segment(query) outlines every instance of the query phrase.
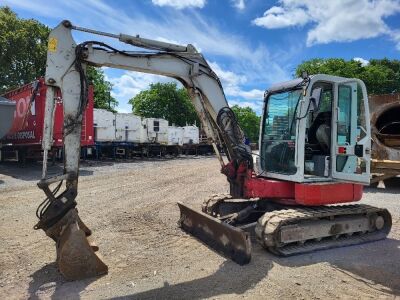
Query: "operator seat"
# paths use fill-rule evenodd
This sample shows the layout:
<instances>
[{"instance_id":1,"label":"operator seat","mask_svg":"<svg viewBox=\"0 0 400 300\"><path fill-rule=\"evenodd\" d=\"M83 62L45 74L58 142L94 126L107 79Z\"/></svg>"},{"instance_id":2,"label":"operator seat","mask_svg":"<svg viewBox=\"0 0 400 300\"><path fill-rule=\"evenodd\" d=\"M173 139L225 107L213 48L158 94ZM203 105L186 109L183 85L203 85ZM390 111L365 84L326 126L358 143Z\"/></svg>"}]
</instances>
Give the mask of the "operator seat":
<instances>
[{"instance_id":1,"label":"operator seat","mask_svg":"<svg viewBox=\"0 0 400 300\"><path fill-rule=\"evenodd\" d=\"M314 144L318 144L321 148L324 153L325 154L329 155L330 151L331 137L331 119L332 115L331 111L327 111L323 112L319 112L314 121L310 127L308 131L308 139L309 143Z\"/></svg>"}]
</instances>

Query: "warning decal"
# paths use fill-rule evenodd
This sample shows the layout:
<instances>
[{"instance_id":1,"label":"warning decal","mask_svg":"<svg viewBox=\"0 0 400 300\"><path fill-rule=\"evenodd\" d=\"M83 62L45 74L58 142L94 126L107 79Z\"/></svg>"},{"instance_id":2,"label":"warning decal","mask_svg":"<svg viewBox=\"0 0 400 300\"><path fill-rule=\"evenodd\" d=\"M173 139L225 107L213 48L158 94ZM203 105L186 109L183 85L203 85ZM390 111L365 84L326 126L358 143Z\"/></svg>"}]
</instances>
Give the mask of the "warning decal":
<instances>
[{"instance_id":1,"label":"warning decal","mask_svg":"<svg viewBox=\"0 0 400 300\"><path fill-rule=\"evenodd\" d=\"M53 37L49 39L48 46L48 50L51 52L55 52L57 49L58 40L55 38Z\"/></svg>"}]
</instances>

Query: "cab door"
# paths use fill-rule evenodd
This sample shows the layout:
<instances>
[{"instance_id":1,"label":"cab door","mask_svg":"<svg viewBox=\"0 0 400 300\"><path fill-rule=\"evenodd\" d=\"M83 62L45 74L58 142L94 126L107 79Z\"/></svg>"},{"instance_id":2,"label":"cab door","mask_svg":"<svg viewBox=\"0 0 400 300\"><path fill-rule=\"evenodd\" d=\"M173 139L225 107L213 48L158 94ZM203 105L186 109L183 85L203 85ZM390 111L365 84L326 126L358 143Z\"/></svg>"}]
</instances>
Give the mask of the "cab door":
<instances>
[{"instance_id":1,"label":"cab door","mask_svg":"<svg viewBox=\"0 0 400 300\"><path fill-rule=\"evenodd\" d=\"M332 163L331 161L332 174L332 178L338 181L342 181L358 183L369 184L370 178L370 166L371 138L368 100L365 85L361 80L345 82L336 84L335 89L333 116L332 144L331 151Z\"/></svg>"}]
</instances>

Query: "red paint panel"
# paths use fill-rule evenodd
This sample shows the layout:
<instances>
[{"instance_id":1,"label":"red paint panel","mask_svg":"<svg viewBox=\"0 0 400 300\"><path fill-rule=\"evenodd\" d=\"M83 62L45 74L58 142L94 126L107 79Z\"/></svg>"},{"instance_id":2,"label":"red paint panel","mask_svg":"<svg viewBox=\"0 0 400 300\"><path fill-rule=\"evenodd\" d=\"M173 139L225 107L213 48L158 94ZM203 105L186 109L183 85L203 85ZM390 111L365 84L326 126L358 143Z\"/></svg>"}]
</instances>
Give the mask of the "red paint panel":
<instances>
[{"instance_id":1,"label":"red paint panel","mask_svg":"<svg viewBox=\"0 0 400 300\"><path fill-rule=\"evenodd\" d=\"M53 139L53 145L56 147L62 147L63 143L63 105L61 101L57 101L56 104L54 115ZM42 102L45 103L45 101Z\"/></svg>"},{"instance_id":2,"label":"red paint panel","mask_svg":"<svg viewBox=\"0 0 400 300\"><path fill-rule=\"evenodd\" d=\"M82 125L81 146L87 146L94 145L94 121L93 117L94 103L94 89L92 85L89 86L88 95L88 103L85 112Z\"/></svg>"},{"instance_id":3,"label":"red paint panel","mask_svg":"<svg viewBox=\"0 0 400 300\"><path fill-rule=\"evenodd\" d=\"M295 194L294 195L295 187L293 182L282 181L263 178L251 177L249 178L245 178L244 185L244 194L245 198L294 198Z\"/></svg>"},{"instance_id":4,"label":"red paint panel","mask_svg":"<svg viewBox=\"0 0 400 300\"><path fill-rule=\"evenodd\" d=\"M297 183L249 176L244 179L244 198L255 198L270 199L288 205L299 205L314 206L341 203L352 202L361 200L363 192L363 185L348 183Z\"/></svg>"},{"instance_id":5,"label":"red paint panel","mask_svg":"<svg viewBox=\"0 0 400 300\"><path fill-rule=\"evenodd\" d=\"M14 115L14 120L12 128L8 134L4 139L4 143L16 145L40 145L42 140L43 128L43 123L44 119L43 115L44 111L44 100L43 95L45 95L46 88L42 78L39 81L40 86L34 102L30 103L32 92L32 84L28 84L7 93L3 96L16 102L16 111Z\"/></svg>"},{"instance_id":6,"label":"red paint panel","mask_svg":"<svg viewBox=\"0 0 400 300\"><path fill-rule=\"evenodd\" d=\"M12 100L16 102L16 109L14 113L14 119L12 127L9 132L8 134L12 134L21 130L27 126L28 126L27 121L28 121L26 118L30 103L31 93L30 89L26 88L24 88L25 86L19 90L15 93L4 95L10 100Z\"/></svg>"},{"instance_id":7,"label":"red paint panel","mask_svg":"<svg viewBox=\"0 0 400 300\"><path fill-rule=\"evenodd\" d=\"M321 183L305 184L295 183L295 202L302 205L311 206L323 205L330 204L352 202L361 200L363 189L362 185L347 183Z\"/></svg>"},{"instance_id":8,"label":"red paint panel","mask_svg":"<svg viewBox=\"0 0 400 300\"><path fill-rule=\"evenodd\" d=\"M46 93L47 88L44 83L44 79L40 77L39 82L40 86L34 102L30 105L30 100L32 93L32 85L28 84L5 94L4 97L17 102L17 108L14 117L14 122L11 130L2 141L3 143L21 146L40 146L42 141L43 133L44 116ZM83 120L81 142L82 146L94 145L93 110L94 101L93 98L93 87L89 86L88 106L85 112ZM62 135L63 125L63 109L61 101L56 104L54 124L53 133L54 147L63 147L63 139Z\"/></svg>"}]
</instances>

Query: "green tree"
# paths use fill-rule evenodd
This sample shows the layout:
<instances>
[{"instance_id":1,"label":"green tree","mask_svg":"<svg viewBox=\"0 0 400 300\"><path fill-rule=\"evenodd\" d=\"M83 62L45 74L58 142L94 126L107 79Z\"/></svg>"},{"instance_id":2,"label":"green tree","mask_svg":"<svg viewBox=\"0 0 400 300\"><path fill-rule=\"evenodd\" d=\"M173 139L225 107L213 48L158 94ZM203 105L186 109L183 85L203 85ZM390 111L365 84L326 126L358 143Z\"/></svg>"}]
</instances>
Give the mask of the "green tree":
<instances>
[{"instance_id":1,"label":"green tree","mask_svg":"<svg viewBox=\"0 0 400 300\"><path fill-rule=\"evenodd\" d=\"M335 58L323 59L317 58L302 62L296 69L296 75L300 76L302 71L304 70L311 74L315 74L320 73L341 76L351 78L358 78L364 81L367 87L368 92L372 94L383 94L395 92L400 92L400 60L378 59L371 59L368 65L363 66L360 62L353 60L346 61L346 60L339 58Z\"/></svg>"},{"instance_id":2,"label":"green tree","mask_svg":"<svg viewBox=\"0 0 400 300\"><path fill-rule=\"evenodd\" d=\"M39 77L44 76L46 61L48 36L51 30L48 27L34 19L21 19L8 7L0 7L0 95L6 91L20 86L27 83L31 82ZM109 99L110 92L112 88L112 84L105 80L104 73L99 69L92 67L88 67L88 80L93 83L94 87L95 107L109 109L109 100L112 111L118 103L114 98Z\"/></svg>"},{"instance_id":3,"label":"green tree","mask_svg":"<svg viewBox=\"0 0 400 300\"><path fill-rule=\"evenodd\" d=\"M154 83L156 84L151 84L149 89L141 92L128 101L132 106L132 110L134 114L147 118L163 118L169 121L169 122L178 126L184 126L187 124L199 124L199 120L193 105L185 88L178 89L176 83Z\"/></svg>"},{"instance_id":4,"label":"green tree","mask_svg":"<svg viewBox=\"0 0 400 300\"><path fill-rule=\"evenodd\" d=\"M400 93L400 60L390 60L386 58L382 59L371 59L369 64L366 68L366 72L365 77L366 82L379 92L375 94L382 94L396 92ZM380 75L380 78L374 77Z\"/></svg>"},{"instance_id":5,"label":"green tree","mask_svg":"<svg viewBox=\"0 0 400 300\"><path fill-rule=\"evenodd\" d=\"M4 93L6 90L11 89L32 81L38 77L44 75L45 71L47 44L48 35L51 29L33 19L21 19L8 7L0 7L0 94Z\"/></svg>"},{"instance_id":6,"label":"green tree","mask_svg":"<svg viewBox=\"0 0 400 300\"><path fill-rule=\"evenodd\" d=\"M304 70L308 72L308 74L317 74L319 73L333 75L352 78L361 73L362 73L363 68L360 62L353 60L347 61L343 59L339 58L335 58L323 59L318 58L305 61L299 65L296 69L296 75L300 76L302 71Z\"/></svg>"},{"instance_id":7,"label":"green tree","mask_svg":"<svg viewBox=\"0 0 400 300\"><path fill-rule=\"evenodd\" d=\"M237 105L235 105L230 108L234 111L234 112L238 120L238 122L246 137L250 139L251 142L258 142L259 135L260 121L260 117L256 115L255 111L252 108L248 107L240 107Z\"/></svg>"},{"instance_id":8,"label":"green tree","mask_svg":"<svg viewBox=\"0 0 400 300\"><path fill-rule=\"evenodd\" d=\"M111 96L112 84L105 79L104 72L100 69L89 66L87 69L87 76L89 83L93 84L94 88L94 97L95 101L94 106L96 108L106 109L115 112L115 108L118 104L117 100Z\"/></svg>"}]
</instances>

